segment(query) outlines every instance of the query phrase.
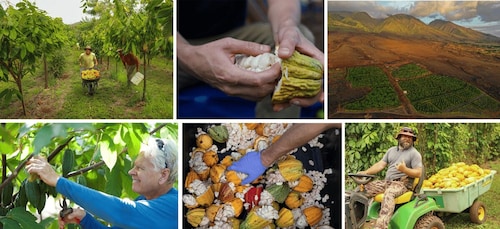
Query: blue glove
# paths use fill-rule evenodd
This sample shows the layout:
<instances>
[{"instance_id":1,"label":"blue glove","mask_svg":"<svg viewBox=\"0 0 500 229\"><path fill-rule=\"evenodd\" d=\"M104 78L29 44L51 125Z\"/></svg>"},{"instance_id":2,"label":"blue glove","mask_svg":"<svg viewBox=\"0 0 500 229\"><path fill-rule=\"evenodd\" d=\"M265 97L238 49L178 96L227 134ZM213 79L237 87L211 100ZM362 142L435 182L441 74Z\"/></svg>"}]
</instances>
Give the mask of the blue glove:
<instances>
[{"instance_id":1,"label":"blue glove","mask_svg":"<svg viewBox=\"0 0 500 229\"><path fill-rule=\"evenodd\" d=\"M229 168L228 166L228 170L234 170L238 172L247 174L247 176L242 182L242 184L246 184L250 183L256 179L261 175L264 173L267 168L262 164L261 157L261 153L259 152L253 151L247 153L237 161L233 163Z\"/></svg>"}]
</instances>

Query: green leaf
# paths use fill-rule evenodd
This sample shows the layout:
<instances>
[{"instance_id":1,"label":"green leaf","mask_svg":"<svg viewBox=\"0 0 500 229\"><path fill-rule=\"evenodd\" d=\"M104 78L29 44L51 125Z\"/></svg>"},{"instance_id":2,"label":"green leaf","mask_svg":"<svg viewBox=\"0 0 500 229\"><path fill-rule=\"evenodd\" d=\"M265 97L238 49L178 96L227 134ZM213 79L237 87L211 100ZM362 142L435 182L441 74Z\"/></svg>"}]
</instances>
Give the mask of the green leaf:
<instances>
[{"instance_id":1,"label":"green leaf","mask_svg":"<svg viewBox=\"0 0 500 229\"><path fill-rule=\"evenodd\" d=\"M3 217L5 218L1 218L0 221L3 225L3 228L8 229L23 229L19 224L19 223L11 218Z\"/></svg>"},{"instance_id":2,"label":"green leaf","mask_svg":"<svg viewBox=\"0 0 500 229\"><path fill-rule=\"evenodd\" d=\"M43 227L42 226L37 224L36 219L36 217L22 208L18 207L11 210L7 215L10 216L20 224L22 228L38 229L38 228L42 229Z\"/></svg>"},{"instance_id":3,"label":"green leaf","mask_svg":"<svg viewBox=\"0 0 500 229\"><path fill-rule=\"evenodd\" d=\"M26 50L31 53L33 53L35 50L35 46L31 41L30 43L29 41L25 43Z\"/></svg>"},{"instance_id":4,"label":"green leaf","mask_svg":"<svg viewBox=\"0 0 500 229\"><path fill-rule=\"evenodd\" d=\"M20 59L23 60L25 59L27 52L26 53L26 48L25 47L21 47L20 50Z\"/></svg>"},{"instance_id":5,"label":"green leaf","mask_svg":"<svg viewBox=\"0 0 500 229\"><path fill-rule=\"evenodd\" d=\"M120 197L122 192L122 184L121 175L120 175L123 169L123 165L120 163L116 163L114 167L111 171L107 171L106 176L106 181L107 179L106 185L105 192L112 195Z\"/></svg>"},{"instance_id":6,"label":"green leaf","mask_svg":"<svg viewBox=\"0 0 500 229\"><path fill-rule=\"evenodd\" d=\"M39 129L38 131L33 142L34 148L33 154L36 155L40 152L41 149L50 143L53 136L53 130L51 125L46 125Z\"/></svg>"},{"instance_id":7,"label":"green leaf","mask_svg":"<svg viewBox=\"0 0 500 229\"><path fill-rule=\"evenodd\" d=\"M16 40L17 36L17 31L14 29L12 29L9 34L9 38L12 40Z\"/></svg>"},{"instance_id":8,"label":"green leaf","mask_svg":"<svg viewBox=\"0 0 500 229\"><path fill-rule=\"evenodd\" d=\"M116 152L111 150L110 148L110 144L112 140L108 141L101 141L99 145L100 155L101 153L102 158L106 165L110 170L112 170L117 160L117 154Z\"/></svg>"}]
</instances>

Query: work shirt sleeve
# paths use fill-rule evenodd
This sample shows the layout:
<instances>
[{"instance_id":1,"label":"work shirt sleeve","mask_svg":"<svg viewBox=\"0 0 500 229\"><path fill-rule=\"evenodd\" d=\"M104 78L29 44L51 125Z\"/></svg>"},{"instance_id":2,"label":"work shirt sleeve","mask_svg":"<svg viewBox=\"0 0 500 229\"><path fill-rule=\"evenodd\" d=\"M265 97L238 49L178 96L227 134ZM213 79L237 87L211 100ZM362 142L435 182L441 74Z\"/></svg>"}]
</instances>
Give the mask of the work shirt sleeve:
<instances>
[{"instance_id":1,"label":"work shirt sleeve","mask_svg":"<svg viewBox=\"0 0 500 229\"><path fill-rule=\"evenodd\" d=\"M58 181L56 187L57 191L85 209L89 213L100 218L118 228L165 228L169 226L173 228L177 228L177 190L173 189L170 192L152 200L141 200L135 201L123 199L101 192L89 188L78 184L61 177ZM89 225L89 228L102 228L100 227L90 227L95 225L99 222L89 216L89 218L85 217L82 221L82 225Z\"/></svg>"}]
</instances>

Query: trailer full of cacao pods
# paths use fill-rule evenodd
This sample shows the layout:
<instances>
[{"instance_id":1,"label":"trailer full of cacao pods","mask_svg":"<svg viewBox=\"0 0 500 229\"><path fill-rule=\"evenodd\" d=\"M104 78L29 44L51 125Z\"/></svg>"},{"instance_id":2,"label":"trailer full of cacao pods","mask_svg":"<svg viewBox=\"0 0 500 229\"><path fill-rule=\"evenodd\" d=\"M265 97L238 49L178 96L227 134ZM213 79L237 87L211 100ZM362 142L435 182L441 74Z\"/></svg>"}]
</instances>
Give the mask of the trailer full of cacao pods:
<instances>
[{"instance_id":1,"label":"trailer full of cacao pods","mask_svg":"<svg viewBox=\"0 0 500 229\"><path fill-rule=\"evenodd\" d=\"M435 174L423 181L423 188L430 189L455 189L463 187L473 183L485 177L491 173L491 169L482 168L476 164L467 164L464 162L458 162L453 164L446 168L441 169Z\"/></svg>"},{"instance_id":2,"label":"trailer full of cacao pods","mask_svg":"<svg viewBox=\"0 0 500 229\"><path fill-rule=\"evenodd\" d=\"M190 148L189 157L185 159L185 169L183 184L184 191L182 198L187 223L194 228L314 228L319 227L330 228L330 210L324 203L328 201L328 195L321 196L320 193L325 186L326 180L325 174L333 173L330 168L324 171L306 170L302 161L298 160L294 154L298 149L293 150L287 155L282 157L259 178L247 185L240 184L247 175L227 169L233 162L238 160L248 152L255 151L260 151L277 141L280 137L292 124L260 123L226 123L208 125L197 128L194 134L195 143ZM307 143L312 147L323 147L318 140L320 136Z\"/></svg>"}]
</instances>

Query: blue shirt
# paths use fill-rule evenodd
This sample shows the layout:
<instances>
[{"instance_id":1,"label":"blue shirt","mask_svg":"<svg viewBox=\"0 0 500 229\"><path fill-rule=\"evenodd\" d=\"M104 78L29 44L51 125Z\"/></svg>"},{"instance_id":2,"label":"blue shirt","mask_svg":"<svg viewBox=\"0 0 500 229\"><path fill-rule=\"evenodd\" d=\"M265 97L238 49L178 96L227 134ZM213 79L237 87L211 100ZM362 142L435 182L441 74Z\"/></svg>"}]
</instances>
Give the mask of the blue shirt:
<instances>
[{"instance_id":1,"label":"blue shirt","mask_svg":"<svg viewBox=\"0 0 500 229\"><path fill-rule=\"evenodd\" d=\"M163 228L178 228L178 191L173 188L167 193L157 198L150 200L146 200L144 196L139 196L135 201L121 199L117 197L85 187L69 180L61 177L56 184L56 190L63 195L85 209L87 212L86 216L81 220L80 224L84 229L104 228L108 228L93 217L90 213L112 224L114 228L130 229L135 228Z\"/></svg>"}]
</instances>

